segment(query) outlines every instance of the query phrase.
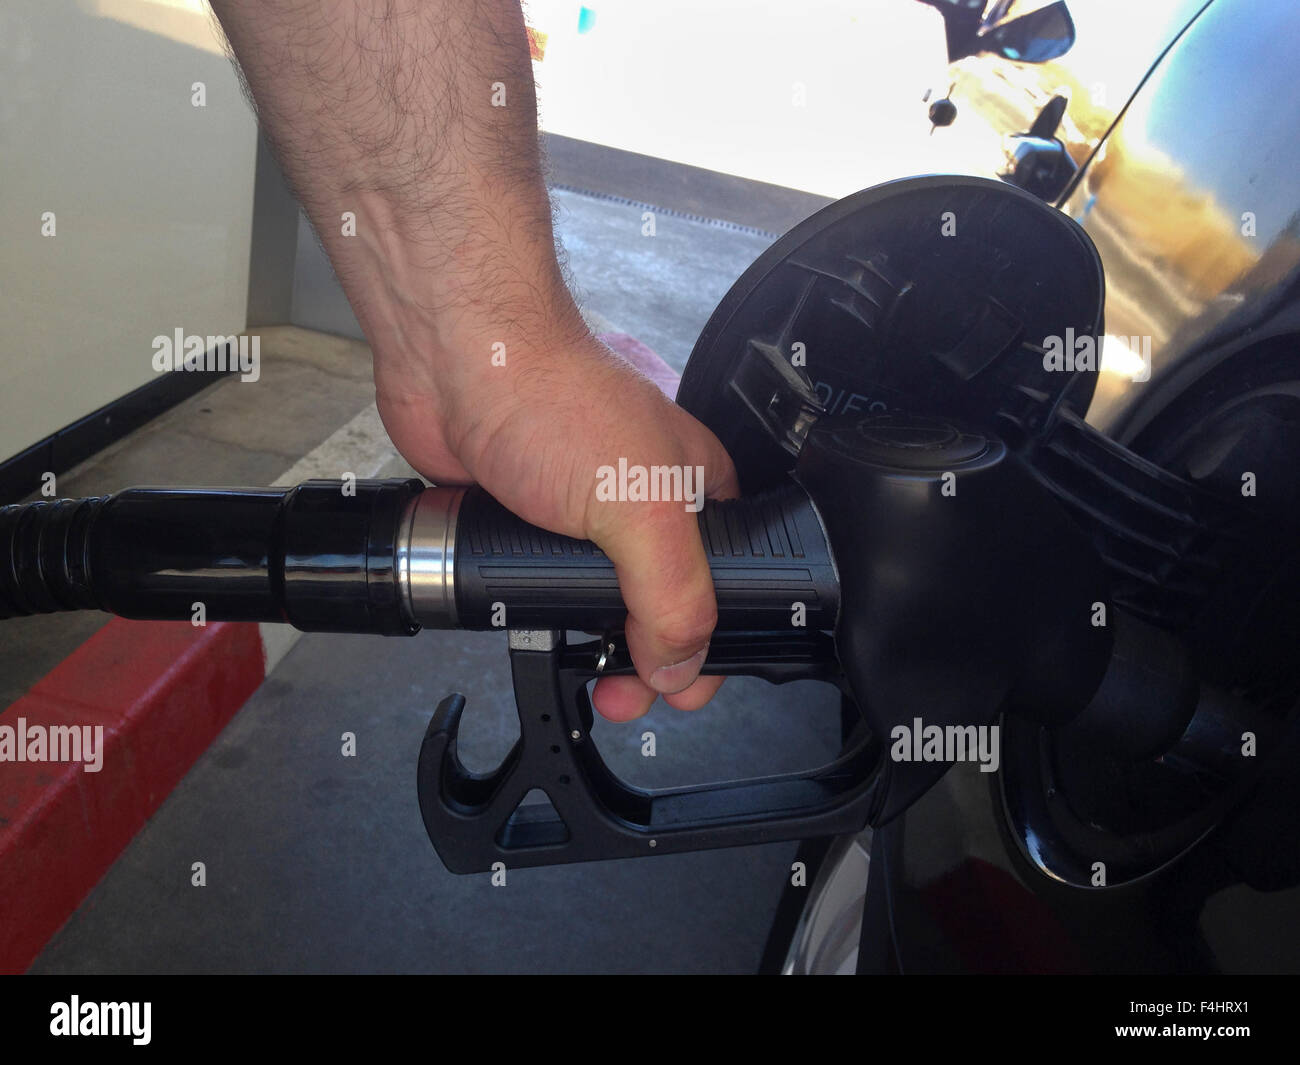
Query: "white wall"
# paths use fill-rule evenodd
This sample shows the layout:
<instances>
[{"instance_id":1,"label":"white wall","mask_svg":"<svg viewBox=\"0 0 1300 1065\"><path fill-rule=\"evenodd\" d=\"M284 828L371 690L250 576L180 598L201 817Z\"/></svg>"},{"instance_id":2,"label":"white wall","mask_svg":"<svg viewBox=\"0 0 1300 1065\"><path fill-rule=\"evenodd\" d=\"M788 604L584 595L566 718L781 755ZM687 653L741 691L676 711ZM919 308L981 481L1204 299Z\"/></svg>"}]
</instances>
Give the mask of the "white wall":
<instances>
[{"instance_id":1,"label":"white wall","mask_svg":"<svg viewBox=\"0 0 1300 1065\"><path fill-rule=\"evenodd\" d=\"M256 140L255 124L205 5L197 0L4 0L0 7L0 461L153 378L151 338L183 327L187 334L226 335L245 326ZM206 84L206 107L192 106L192 83ZM42 213L55 212L56 236L42 236Z\"/></svg>"}]
</instances>

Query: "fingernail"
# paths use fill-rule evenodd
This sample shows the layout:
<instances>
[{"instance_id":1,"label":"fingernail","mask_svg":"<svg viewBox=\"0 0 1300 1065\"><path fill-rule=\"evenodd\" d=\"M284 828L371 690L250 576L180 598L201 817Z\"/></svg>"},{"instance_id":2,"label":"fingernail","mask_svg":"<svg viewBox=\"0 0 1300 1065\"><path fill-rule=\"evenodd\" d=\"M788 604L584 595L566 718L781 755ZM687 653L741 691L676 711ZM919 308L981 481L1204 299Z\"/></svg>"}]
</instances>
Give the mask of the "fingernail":
<instances>
[{"instance_id":1,"label":"fingernail","mask_svg":"<svg viewBox=\"0 0 1300 1065\"><path fill-rule=\"evenodd\" d=\"M650 676L650 684L653 689L661 694L672 694L682 691L696 679L706 657L708 646L691 657L678 663L657 668Z\"/></svg>"}]
</instances>

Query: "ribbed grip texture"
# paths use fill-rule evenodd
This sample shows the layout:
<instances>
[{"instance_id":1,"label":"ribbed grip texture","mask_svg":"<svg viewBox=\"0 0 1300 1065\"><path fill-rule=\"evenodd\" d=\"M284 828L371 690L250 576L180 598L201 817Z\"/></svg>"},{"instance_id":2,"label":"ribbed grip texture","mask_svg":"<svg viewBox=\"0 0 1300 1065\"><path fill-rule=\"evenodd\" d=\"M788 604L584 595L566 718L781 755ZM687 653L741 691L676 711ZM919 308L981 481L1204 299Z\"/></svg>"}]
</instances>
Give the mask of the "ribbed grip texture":
<instances>
[{"instance_id":1,"label":"ribbed grip texture","mask_svg":"<svg viewBox=\"0 0 1300 1065\"><path fill-rule=\"evenodd\" d=\"M549 533L519 519L477 487L468 491L461 505L455 541L455 580L459 624L470 629L537 627L598 629L622 627L626 614L611 560L595 544ZM833 628L838 606L838 588L829 550L813 507L801 489L791 486L742 500L707 504L697 517L714 582L719 612L719 630L783 631Z\"/></svg>"},{"instance_id":2,"label":"ribbed grip texture","mask_svg":"<svg viewBox=\"0 0 1300 1065\"><path fill-rule=\"evenodd\" d=\"M87 532L108 497L33 502L0 507L0 619L59 611L94 608L98 606L89 583L87 556Z\"/></svg>"}]
</instances>

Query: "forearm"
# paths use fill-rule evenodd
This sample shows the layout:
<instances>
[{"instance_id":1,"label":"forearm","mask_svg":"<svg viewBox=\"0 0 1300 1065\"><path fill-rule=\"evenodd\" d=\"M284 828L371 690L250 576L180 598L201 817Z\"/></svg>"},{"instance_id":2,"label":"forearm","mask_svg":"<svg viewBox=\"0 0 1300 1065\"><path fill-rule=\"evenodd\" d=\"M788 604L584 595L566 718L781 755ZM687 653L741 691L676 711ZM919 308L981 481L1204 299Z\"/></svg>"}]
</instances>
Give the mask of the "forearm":
<instances>
[{"instance_id":1,"label":"forearm","mask_svg":"<svg viewBox=\"0 0 1300 1065\"><path fill-rule=\"evenodd\" d=\"M522 13L514 0L212 0L256 102L261 125L323 242L375 354L378 391L422 395L441 402L490 367L494 343L517 355L581 334L581 324L556 263L548 199L541 172L532 73ZM355 215L355 236L345 235L344 212Z\"/></svg>"}]
</instances>

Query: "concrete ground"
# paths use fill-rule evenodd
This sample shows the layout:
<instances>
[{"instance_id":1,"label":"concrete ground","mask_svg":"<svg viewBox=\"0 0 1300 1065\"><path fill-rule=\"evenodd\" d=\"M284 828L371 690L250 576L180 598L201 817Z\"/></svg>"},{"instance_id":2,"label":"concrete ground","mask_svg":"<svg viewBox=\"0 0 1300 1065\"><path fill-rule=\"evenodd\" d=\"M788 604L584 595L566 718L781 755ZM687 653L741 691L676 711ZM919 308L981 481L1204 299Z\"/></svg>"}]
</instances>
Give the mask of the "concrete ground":
<instances>
[{"instance_id":1,"label":"concrete ground","mask_svg":"<svg viewBox=\"0 0 1300 1065\"><path fill-rule=\"evenodd\" d=\"M715 307L744 269L773 241L773 235L700 221L558 189L551 194L556 208L556 231L566 253L573 285L581 304L603 315L654 350L680 374L699 334ZM643 214L654 214L654 236L643 236Z\"/></svg>"},{"instance_id":2,"label":"concrete ground","mask_svg":"<svg viewBox=\"0 0 1300 1065\"><path fill-rule=\"evenodd\" d=\"M753 972L795 848L779 845L508 872L505 887L493 887L488 876L457 877L443 870L425 834L416 802L415 763L423 733L436 702L452 688L467 693L469 704L462 730L462 753L471 768L487 769L503 755L517 729L502 634L428 634L408 640L311 634L303 638L217 740L32 967L38 973L195 972ZM825 760L836 740L834 706L810 683L765 692L760 682L733 681L707 710L688 716L658 704L646 719L631 726L596 725L595 741L615 770L634 784L669 785L806 767ZM207 887L192 887L190 869L195 860L207 864ZM656 732L657 757L641 758L641 735ZM357 757L341 757L342 732L357 736Z\"/></svg>"},{"instance_id":3,"label":"concrete ground","mask_svg":"<svg viewBox=\"0 0 1300 1065\"><path fill-rule=\"evenodd\" d=\"M261 328L262 377L254 384L230 378L201 391L56 479L58 496L71 498L104 494L135 485L256 485L269 483L374 400L369 349L361 342L288 327ZM5 620L0 648L0 707L9 705L108 620L107 614L81 612Z\"/></svg>"},{"instance_id":4,"label":"concrete ground","mask_svg":"<svg viewBox=\"0 0 1300 1065\"><path fill-rule=\"evenodd\" d=\"M443 870L424 832L415 797L415 762L427 718L446 691L461 690L470 702L462 730L462 756L472 769L490 769L518 733L502 634L427 633L408 640L311 634L302 638L118 860L33 966L33 972L742 972L754 970L795 849L790 844L511 872L505 887L493 887L486 876L456 877ZM294 329L263 329L263 376L258 386L229 381L212 387L61 478L59 494L97 493L140 483L268 483L372 401L368 362L362 344ZM652 345L679 370L714 303L770 239L759 233L664 214L653 237L641 236L641 207L558 191L560 234L587 311ZM838 696L811 682L778 688L739 678L704 711L686 715L658 703L645 720L625 727L598 723L594 738L614 770L635 785L658 787L813 767L833 756L838 740ZM96 614L8 622L0 662L6 705L103 621ZM207 864L207 887L190 886L194 861ZM356 758L340 754L344 731L357 735ZM644 731L656 733L656 757L641 757Z\"/></svg>"}]
</instances>

